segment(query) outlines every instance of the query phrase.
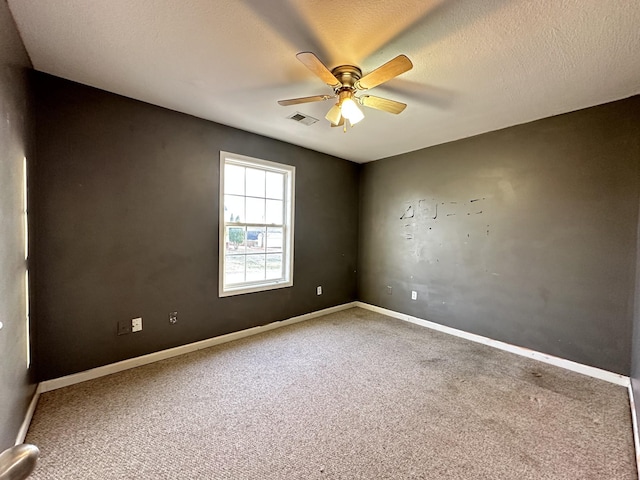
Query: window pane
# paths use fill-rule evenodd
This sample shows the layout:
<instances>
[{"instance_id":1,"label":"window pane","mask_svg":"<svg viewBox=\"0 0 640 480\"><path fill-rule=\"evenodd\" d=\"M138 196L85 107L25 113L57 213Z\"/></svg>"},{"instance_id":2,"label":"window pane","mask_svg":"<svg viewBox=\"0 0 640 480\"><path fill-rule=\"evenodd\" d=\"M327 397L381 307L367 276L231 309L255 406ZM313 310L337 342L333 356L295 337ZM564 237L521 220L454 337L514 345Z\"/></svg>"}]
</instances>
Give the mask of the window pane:
<instances>
[{"instance_id":1,"label":"window pane","mask_svg":"<svg viewBox=\"0 0 640 480\"><path fill-rule=\"evenodd\" d=\"M246 223L265 223L265 199L246 198Z\"/></svg>"},{"instance_id":2,"label":"window pane","mask_svg":"<svg viewBox=\"0 0 640 480\"><path fill-rule=\"evenodd\" d=\"M252 253L265 252L266 229L263 227L247 227L247 241L246 239L247 251L248 253Z\"/></svg>"},{"instance_id":3,"label":"window pane","mask_svg":"<svg viewBox=\"0 0 640 480\"><path fill-rule=\"evenodd\" d=\"M225 164L224 181L224 190L226 194L230 194L245 195L245 168L240 166Z\"/></svg>"},{"instance_id":4,"label":"window pane","mask_svg":"<svg viewBox=\"0 0 640 480\"><path fill-rule=\"evenodd\" d=\"M267 172L266 175L266 198L278 199L282 200L283 198L284 175L279 173Z\"/></svg>"},{"instance_id":5,"label":"window pane","mask_svg":"<svg viewBox=\"0 0 640 480\"><path fill-rule=\"evenodd\" d=\"M219 248L220 254L219 266L221 279L219 290L220 297L293 286L292 258L293 232L293 207L295 199L294 185L295 167L221 151L220 155L221 181L219 185L220 211L219 225L221 239Z\"/></svg>"},{"instance_id":6,"label":"window pane","mask_svg":"<svg viewBox=\"0 0 640 480\"><path fill-rule=\"evenodd\" d=\"M266 246L268 252L278 252L282 251L283 243L283 232L282 228L267 228L267 242Z\"/></svg>"},{"instance_id":7,"label":"window pane","mask_svg":"<svg viewBox=\"0 0 640 480\"><path fill-rule=\"evenodd\" d=\"M277 279L283 277L282 267L283 269L282 260L282 254L267 254L266 257L266 279Z\"/></svg>"},{"instance_id":8,"label":"window pane","mask_svg":"<svg viewBox=\"0 0 640 480\"><path fill-rule=\"evenodd\" d=\"M225 240L226 244L225 252L233 254L245 253L246 250L245 245L246 234L245 227L227 227Z\"/></svg>"},{"instance_id":9,"label":"window pane","mask_svg":"<svg viewBox=\"0 0 640 480\"><path fill-rule=\"evenodd\" d=\"M240 283L245 281L245 255L225 255L225 284L229 284Z\"/></svg>"},{"instance_id":10,"label":"window pane","mask_svg":"<svg viewBox=\"0 0 640 480\"><path fill-rule=\"evenodd\" d=\"M282 225L283 221L283 201L279 200L266 200L266 224L275 224Z\"/></svg>"},{"instance_id":11,"label":"window pane","mask_svg":"<svg viewBox=\"0 0 640 480\"><path fill-rule=\"evenodd\" d=\"M257 281L265 279L265 255L246 255L246 276L247 281Z\"/></svg>"},{"instance_id":12,"label":"window pane","mask_svg":"<svg viewBox=\"0 0 640 480\"><path fill-rule=\"evenodd\" d=\"M224 217L225 222L245 222L245 198L240 196L232 195L225 195L224 206Z\"/></svg>"},{"instance_id":13,"label":"window pane","mask_svg":"<svg viewBox=\"0 0 640 480\"><path fill-rule=\"evenodd\" d=\"M250 168L246 168L246 196L265 197L265 170L258 170Z\"/></svg>"}]
</instances>

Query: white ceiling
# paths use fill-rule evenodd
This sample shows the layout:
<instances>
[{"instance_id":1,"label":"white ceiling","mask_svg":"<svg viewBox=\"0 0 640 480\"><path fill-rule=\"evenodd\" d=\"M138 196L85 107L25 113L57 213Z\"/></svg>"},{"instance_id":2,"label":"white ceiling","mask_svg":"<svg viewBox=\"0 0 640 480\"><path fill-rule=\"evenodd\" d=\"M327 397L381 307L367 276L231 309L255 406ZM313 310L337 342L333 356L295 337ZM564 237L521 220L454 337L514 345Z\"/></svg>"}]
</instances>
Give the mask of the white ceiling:
<instances>
[{"instance_id":1,"label":"white ceiling","mask_svg":"<svg viewBox=\"0 0 640 480\"><path fill-rule=\"evenodd\" d=\"M626 97L640 93L640 1L631 0L282 0L7 0L35 69L54 75L192 115L359 162L370 161ZM331 128L324 117L332 101L282 107L275 102L280 99L331 93L330 89L295 59L295 53L312 50L329 68L342 64L356 64L366 73L403 52L413 61L414 69L370 92L409 104L400 116L365 108L365 119L345 134L338 128ZM286 118L298 110L322 121L308 127Z\"/></svg>"}]
</instances>

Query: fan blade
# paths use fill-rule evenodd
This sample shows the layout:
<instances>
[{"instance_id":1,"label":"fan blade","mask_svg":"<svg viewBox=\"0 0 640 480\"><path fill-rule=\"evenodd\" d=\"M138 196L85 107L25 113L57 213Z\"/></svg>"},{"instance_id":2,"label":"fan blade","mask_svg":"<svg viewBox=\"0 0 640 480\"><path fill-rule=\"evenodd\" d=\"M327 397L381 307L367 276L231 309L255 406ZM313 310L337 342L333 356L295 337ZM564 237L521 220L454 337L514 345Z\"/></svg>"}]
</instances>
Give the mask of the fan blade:
<instances>
[{"instance_id":1,"label":"fan blade","mask_svg":"<svg viewBox=\"0 0 640 480\"><path fill-rule=\"evenodd\" d=\"M399 114L405 109L407 105L403 103L392 100L374 96L364 95L358 99L361 104L367 107L376 109L395 114Z\"/></svg>"},{"instance_id":2,"label":"fan blade","mask_svg":"<svg viewBox=\"0 0 640 480\"><path fill-rule=\"evenodd\" d=\"M361 89L371 89L413 68L413 65L409 58L404 55L399 55L393 59L366 75L358 81L356 83L356 88Z\"/></svg>"},{"instance_id":3,"label":"fan blade","mask_svg":"<svg viewBox=\"0 0 640 480\"><path fill-rule=\"evenodd\" d=\"M331 127L340 127L344 126L345 121L344 117L341 117L339 122L336 124L331 123Z\"/></svg>"},{"instance_id":4,"label":"fan blade","mask_svg":"<svg viewBox=\"0 0 640 480\"><path fill-rule=\"evenodd\" d=\"M332 125L338 125L341 119L342 114L340 106L336 103L329 111L326 115L325 118L329 121L330 121Z\"/></svg>"},{"instance_id":5,"label":"fan blade","mask_svg":"<svg viewBox=\"0 0 640 480\"><path fill-rule=\"evenodd\" d=\"M318 101L322 101L336 97L331 95L318 95L314 96L304 97L299 98L283 100L278 101L278 104L282 106L286 106L304 103L314 102Z\"/></svg>"},{"instance_id":6,"label":"fan blade","mask_svg":"<svg viewBox=\"0 0 640 480\"><path fill-rule=\"evenodd\" d=\"M301 52L296 55L299 61L303 63L306 67L316 75L324 82L332 88L337 88L341 86L341 83L322 62L318 59L316 55L310 52Z\"/></svg>"}]
</instances>

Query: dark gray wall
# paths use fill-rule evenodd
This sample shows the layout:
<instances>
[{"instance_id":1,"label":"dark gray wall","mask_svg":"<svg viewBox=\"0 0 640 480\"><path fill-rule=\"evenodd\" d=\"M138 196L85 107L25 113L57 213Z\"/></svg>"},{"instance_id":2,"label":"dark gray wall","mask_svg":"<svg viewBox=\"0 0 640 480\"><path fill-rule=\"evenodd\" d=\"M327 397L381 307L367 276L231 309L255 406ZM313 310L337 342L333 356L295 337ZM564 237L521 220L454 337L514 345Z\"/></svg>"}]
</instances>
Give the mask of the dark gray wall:
<instances>
[{"instance_id":1,"label":"dark gray wall","mask_svg":"<svg viewBox=\"0 0 640 480\"><path fill-rule=\"evenodd\" d=\"M39 73L36 78L38 167L35 204L38 230L36 295L38 340L36 348L39 380L45 380L140 355L287 318L355 300L356 287L357 213L359 165L346 161ZM218 299L218 190L220 149L296 166L294 287ZM116 322L143 316L143 332L116 337ZM167 313L178 310L178 324L170 325ZM323 296L316 296L316 285L323 285Z\"/></svg>"},{"instance_id":2,"label":"dark gray wall","mask_svg":"<svg viewBox=\"0 0 640 480\"><path fill-rule=\"evenodd\" d=\"M5 0L0 0L0 244L0 320L5 325L0 331L0 452L14 443L35 388L27 368L26 353L27 330L25 319L25 278L26 264L24 256L23 199L23 157L29 157L32 147L30 101L28 78L29 60L12 18Z\"/></svg>"},{"instance_id":3,"label":"dark gray wall","mask_svg":"<svg viewBox=\"0 0 640 480\"><path fill-rule=\"evenodd\" d=\"M359 300L619 373L630 374L638 207L639 110L640 96L359 166L346 161L41 74L36 75L38 165L34 206L38 222L36 310L39 339L36 352L40 379L46 379L355 300L355 257L359 251ZM294 288L221 299L217 298L218 194L218 154L221 149L297 166L295 284ZM115 336L116 321L143 316L145 329L139 334ZM178 325L168 325L167 313L179 310ZM315 296L315 285L324 285L324 296ZM410 290L418 290L418 301L410 301ZM360 202L360 231L354 213Z\"/></svg>"},{"instance_id":4,"label":"dark gray wall","mask_svg":"<svg viewBox=\"0 0 640 480\"><path fill-rule=\"evenodd\" d=\"M630 373L631 344L638 209L638 163L640 156L640 96L366 164L362 170L359 257L359 300L436 322L626 375ZM418 301L410 301L410 290L418 291ZM386 286L394 287L389 296Z\"/></svg>"},{"instance_id":5,"label":"dark gray wall","mask_svg":"<svg viewBox=\"0 0 640 480\"><path fill-rule=\"evenodd\" d=\"M636 273L634 303L632 355L631 378L631 384L633 389L636 412L636 418L640 419L640 218L639 216L638 229L638 236L636 252L636 256L635 273Z\"/></svg>"}]
</instances>

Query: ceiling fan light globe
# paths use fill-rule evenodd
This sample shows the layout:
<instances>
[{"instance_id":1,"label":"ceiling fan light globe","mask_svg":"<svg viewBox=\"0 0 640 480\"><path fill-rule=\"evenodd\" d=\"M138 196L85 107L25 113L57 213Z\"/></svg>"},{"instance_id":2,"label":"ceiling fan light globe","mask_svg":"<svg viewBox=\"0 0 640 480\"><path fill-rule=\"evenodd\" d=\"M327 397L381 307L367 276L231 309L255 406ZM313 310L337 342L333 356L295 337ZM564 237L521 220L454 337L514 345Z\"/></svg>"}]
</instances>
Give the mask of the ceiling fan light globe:
<instances>
[{"instance_id":1,"label":"ceiling fan light globe","mask_svg":"<svg viewBox=\"0 0 640 480\"><path fill-rule=\"evenodd\" d=\"M353 125L361 121L364 117L363 113L353 100L352 98L347 98L342 101L341 108L341 112L344 117L349 120L350 124Z\"/></svg>"},{"instance_id":2,"label":"ceiling fan light globe","mask_svg":"<svg viewBox=\"0 0 640 480\"><path fill-rule=\"evenodd\" d=\"M334 125L338 125L338 122L339 124L342 113L339 104L335 104L329 111L326 115L325 118Z\"/></svg>"}]
</instances>

